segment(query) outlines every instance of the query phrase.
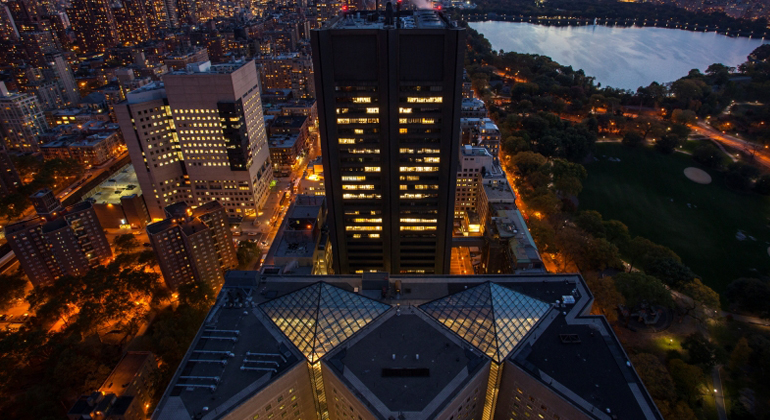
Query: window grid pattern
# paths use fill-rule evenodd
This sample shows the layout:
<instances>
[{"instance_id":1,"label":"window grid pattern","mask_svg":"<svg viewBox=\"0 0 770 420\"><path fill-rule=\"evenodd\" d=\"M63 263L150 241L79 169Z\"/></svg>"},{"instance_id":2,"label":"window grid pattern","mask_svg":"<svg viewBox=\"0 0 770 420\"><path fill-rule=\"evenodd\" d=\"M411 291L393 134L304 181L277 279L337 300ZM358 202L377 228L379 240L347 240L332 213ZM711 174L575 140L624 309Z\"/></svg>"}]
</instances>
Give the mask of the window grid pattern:
<instances>
[{"instance_id":1,"label":"window grid pattern","mask_svg":"<svg viewBox=\"0 0 770 420\"><path fill-rule=\"evenodd\" d=\"M275 324L311 363L314 363L380 315L390 309L390 305L385 304L330 285L326 283L319 282L289 294L262 304L261 308Z\"/></svg>"},{"instance_id":2,"label":"window grid pattern","mask_svg":"<svg viewBox=\"0 0 770 420\"><path fill-rule=\"evenodd\" d=\"M507 357L518 343L549 309L551 305L499 285L488 282L472 288L425 304L420 307L423 311L443 324L452 331L500 364Z\"/></svg>"}]
</instances>

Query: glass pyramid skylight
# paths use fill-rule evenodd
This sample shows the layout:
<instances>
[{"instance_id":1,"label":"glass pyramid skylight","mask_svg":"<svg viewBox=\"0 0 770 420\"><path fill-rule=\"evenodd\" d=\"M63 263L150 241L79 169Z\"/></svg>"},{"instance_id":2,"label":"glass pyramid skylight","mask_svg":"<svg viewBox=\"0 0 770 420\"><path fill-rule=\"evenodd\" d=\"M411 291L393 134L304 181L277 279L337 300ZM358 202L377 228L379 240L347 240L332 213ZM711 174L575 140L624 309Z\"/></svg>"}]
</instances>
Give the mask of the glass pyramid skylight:
<instances>
[{"instance_id":1,"label":"glass pyramid skylight","mask_svg":"<svg viewBox=\"0 0 770 420\"><path fill-rule=\"evenodd\" d=\"M289 294L263 303L260 307L278 327L297 347L312 364L318 360L378 316L390 309L390 305L376 301L322 282L318 282Z\"/></svg>"},{"instance_id":2,"label":"glass pyramid skylight","mask_svg":"<svg viewBox=\"0 0 770 420\"><path fill-rule=\"evenodd\" d=\"M550 308L549 304L490 282L488 282L467 290L421 305L422 310L500 364L526 334Z\"/></svg>"}]
</instances>

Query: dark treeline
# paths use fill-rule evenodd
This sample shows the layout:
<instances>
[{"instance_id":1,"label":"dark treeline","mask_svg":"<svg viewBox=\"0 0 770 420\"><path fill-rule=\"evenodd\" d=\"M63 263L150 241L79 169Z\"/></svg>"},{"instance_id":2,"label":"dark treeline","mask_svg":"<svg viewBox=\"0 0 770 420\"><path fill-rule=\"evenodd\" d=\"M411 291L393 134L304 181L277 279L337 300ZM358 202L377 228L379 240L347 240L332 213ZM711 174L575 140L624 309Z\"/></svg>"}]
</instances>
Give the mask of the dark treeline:
<instances>
[{"instance_id":1,"label":"dark treeline","mask_svg":"<svg viewBox=\"0 0 770 420\"><path fill-rule=\"evenodd\" d=\"M754 33L759 34L767 32L767 19L750 20L733 18L722 12L693 12L670 5L665 5L649 3L634 3L605 0L554 0L542 3L522 0L476 0L477 8L465 10L463 14L470 15L499 14L528 16L535 17L559 17L585 19L641 20L667 22L674 22L692 27L696 25L700 27L719 28L719 32L728 31L739 31L743 34Z\"/></svg>"}]
</instances>

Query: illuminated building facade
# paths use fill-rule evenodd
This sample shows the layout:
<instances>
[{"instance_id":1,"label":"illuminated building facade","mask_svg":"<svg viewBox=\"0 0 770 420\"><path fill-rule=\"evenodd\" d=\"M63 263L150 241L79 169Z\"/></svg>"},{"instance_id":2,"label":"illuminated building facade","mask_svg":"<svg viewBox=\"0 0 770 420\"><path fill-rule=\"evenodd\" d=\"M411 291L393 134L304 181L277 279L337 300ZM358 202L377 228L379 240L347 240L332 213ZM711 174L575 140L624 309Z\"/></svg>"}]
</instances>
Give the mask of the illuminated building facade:
<instances>
[{"instance_id":1,"label":"illuminated building facade","mask_svg":"<svg viewBox=\"0 0 770 420\"><path fill-rule=\"evenodd\" d=\"M40 102L35 95L26 93L12 93L7 90L4 83L0 81L0 125L2 129L5 143L9 148L24 152L38 152L38 137L47 129L47 125Z\"/></svg>"},{"instance_id":2,"label":"illuminated building facade","mask_svg":"<svg viewBox=\"0 0 770 420\"><path fill-rule=\"evenodd\" d=\"M111 5L109 0L72 0L67 12L73 31L77 37L77 41L81 53L89 53L104 52L108 49L119 45L119 36Z\"/></svg>"},{"instance_id":3,"label":"illuminated building facade","mask_svg":"<svg viewBox=\"0 0 770 420\"><path fill-rule=\"evenodd\" d=\"M272 180L272 171L260 95L261 90L254 61L236 63L212 65L208 62L188 66L189 72L177 72L164 76L164 81L184 162L192 187L192 205L199 205L214 200L220 201L232 218L252 214L263 207L268 197L269 184Z\"/></svg>"},{"instance_id":4,"label":"illuminated building facade","mask_svg":"<svg viewBox=\"0 0 770 420\"><path fill-rule=\"evenodd\" d=\"M260 98L260 89L255 64L251 61L232 64L211 65L207 62L189 65L189 72L178 72L164 76L164 82L147 85L128 93L126 101L115 106L116 112L152 219L164 219L163 208L182 200L194 207L213 200L221 202L230 217L235 219L252 214L261 209L267 199L272 172Z\"/></svg>"},{"instance_id":5,"label":"illuminated building facade","mask_svg":"<svg viewBox=\"0 0 770 420\"><path fill-rule=\"evenodd\" d=\"M170 25L165 0L143 0L144 6L148 20L149 28L153 36L157 36L170 29Z\"/></svg>"},{"instance_id":6,"label":"illuminated building facade","mask_svg":"<svg viewBox=\"0 0 770 420\"><path fill-rule=\"evenodd\" d=\"M210 202L191 210L186 203L181 202L167 207L165 220L148 225L146 229L159 263L167 287L176 290L180 285L192 283L205 286L216 293L222 285L224 280L223 272L238 265L227 215L223 206L217 202Z\"/></svg>"},{"instance_id":7,"label":"illuminated building facade","mask_svg":"<svg viewBox=\"0 0 770 420\"><path fill-rule=\"evenodd\" d=\"M391 12L381 15L367 13L343 15L331 21L321 29L311 32L326 191L330 210L330 223L335 272L344 274L377 271L400 273L441 274L449 271L451 232L454 209L461 93L460 88L463 60L464 30L456 27L443 16L431 10L403 12L397 19Z\"/></svg>"},{"instance_id":8,"label":"illuminated building facade","mask_svg":"<svg viewBox=\"0 0 770 420\"><path fill-rule=\"evenodd\" d=\"M311 57L296 52L277 55L268 55L255 58L258 66L263 89L267 90L284 89L292 89L292 94L294 98L306 98L315 96L313 76L313 67Z\"/></svg>"},{"instance_id":9,"label":"illuminated building facade","mask_svg":"<svg viewBox=\"0 0 770 420\"><path fill-rule=\"evenodd\" d=\"M150 30L145 8L141 5L141 0L121 0L119 4L122 7L116 7L112 9L113 14L115 18L116 26L121 44L125 46L135 45L146 41L150 39Z\"/></svg>"},{"instance_id":10,"label":"illuminated building facade","mask_svg":"<svg viewBox=\"0 0 770 420\"><path fill-rule=\"evenodd\" d=\"M36 205L38 217L5 226L5 236L18 259L22 268L34 286L49 284L64 275L83 275L92 267L113 256L109 244L92 205L88 200L65 208L52 207L58 211L40 213L41 209ZM41 191L30 197L37 203L53 197L50 191Z\"/></svg>"},{"instance_id":11,"label":"illuminated building facade","mask_svg":"<svg viewBox=\"0 0 770 420\"><path fill-rule=\"evenodd\" d=\"M221 419L386 420L390 419L437 420L547 419L568 420L662 420L661 416L604 316L589 316L593 298L580 275L480 276L392 276L382 273L367 273L360 276L309 276L248 271L231 271L221 292L153 414L153 419Z\"/></svg>"}]
</instances>

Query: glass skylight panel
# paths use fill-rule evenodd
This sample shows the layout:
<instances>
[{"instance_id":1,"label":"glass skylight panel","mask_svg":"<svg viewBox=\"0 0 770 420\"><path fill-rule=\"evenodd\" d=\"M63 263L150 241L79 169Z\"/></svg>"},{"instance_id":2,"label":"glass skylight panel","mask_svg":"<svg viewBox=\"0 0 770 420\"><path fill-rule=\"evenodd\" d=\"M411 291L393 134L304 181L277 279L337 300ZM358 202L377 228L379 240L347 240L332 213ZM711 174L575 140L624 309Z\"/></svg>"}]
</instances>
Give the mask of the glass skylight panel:
<instances>
[{"instance_id":1,"label":"glass skylight panel","mask_svg":"<svg viewBox=\"0 0 770 420\"><path fill-rule=\"evenodd\" d=\"M516 345L549 309L550 305L538 300L490 282L422 305L422 310L499 363L513 350Z\"/></svg>"},{"instance_id":2,"label":"glass skylight panel","mask_svg":"<svg viewBox=\"0 0 770 420\"><path fill-rule=\"evenodd\" d=\"M264 303L260 306L275 324L297 347L311 363L317 361L371 321L389 309L388 305L324 283L320 282L281 297Z\"/></svg>"}]
</instances>

